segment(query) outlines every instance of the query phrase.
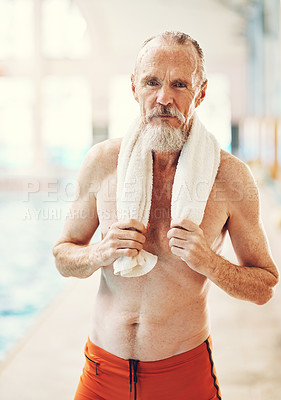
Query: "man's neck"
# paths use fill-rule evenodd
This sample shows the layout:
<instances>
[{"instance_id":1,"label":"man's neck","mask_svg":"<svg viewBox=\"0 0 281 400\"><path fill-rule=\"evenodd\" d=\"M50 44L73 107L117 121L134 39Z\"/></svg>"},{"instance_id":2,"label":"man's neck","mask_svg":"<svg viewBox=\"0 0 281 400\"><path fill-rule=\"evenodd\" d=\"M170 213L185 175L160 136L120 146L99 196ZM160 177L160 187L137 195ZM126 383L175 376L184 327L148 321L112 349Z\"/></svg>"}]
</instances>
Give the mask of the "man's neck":
<instances>
[{"instance_id":1,"label":"man's neck","mask_svg":"<svg viewBox=\"0 0 281 400\"><path fill-rule=\"evenodd\" d=\"M161 171L169 170L175 168L177 165L178 160L180 153L181 152L168 152L170 153L164 152L157 152L153 151L153 160L154 168Z\"/></svg>"}]
</instances>

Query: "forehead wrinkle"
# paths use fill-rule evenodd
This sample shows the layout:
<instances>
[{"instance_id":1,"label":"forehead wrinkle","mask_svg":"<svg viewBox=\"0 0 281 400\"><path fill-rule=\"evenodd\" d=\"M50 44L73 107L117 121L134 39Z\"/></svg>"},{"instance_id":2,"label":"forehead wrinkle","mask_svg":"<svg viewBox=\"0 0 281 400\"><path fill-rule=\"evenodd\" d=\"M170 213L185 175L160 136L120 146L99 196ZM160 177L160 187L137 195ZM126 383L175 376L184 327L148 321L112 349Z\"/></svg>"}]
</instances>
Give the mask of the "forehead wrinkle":
<instances>
[{"instance_id":1,"label":"forehead wrinkle","mask_svg":"<svg viewBox=\"0 0 281 400\"><path fill-rule=\"evenodd\" d=\"M196 81L199 77L199 69L200 65L197 53L192 43L179 44L162 39L156 38L150 42L143 48L141 50L138 55L135 68L135 79L138 73L143 71L145 67L146 75L151 75L148 73L147 66L144 65L144 66L141 70L141 67L147 55L150 59L149 66L153 68L153 65L156 65L159 70L159 65L156 59L158 51L160 56L160 50L166 51L167 57L172 61L174 57L175 65L175 69L179 63L175 56L175 52L179 50L187 50L183 53L189 58L189 65L192 66L192 71L187 71L187 73L191 78L192 86L196 86ZM153 61L153 54L156 57ZM152 75L156 75L152 71Z\"/></svg>"}]
</instances>

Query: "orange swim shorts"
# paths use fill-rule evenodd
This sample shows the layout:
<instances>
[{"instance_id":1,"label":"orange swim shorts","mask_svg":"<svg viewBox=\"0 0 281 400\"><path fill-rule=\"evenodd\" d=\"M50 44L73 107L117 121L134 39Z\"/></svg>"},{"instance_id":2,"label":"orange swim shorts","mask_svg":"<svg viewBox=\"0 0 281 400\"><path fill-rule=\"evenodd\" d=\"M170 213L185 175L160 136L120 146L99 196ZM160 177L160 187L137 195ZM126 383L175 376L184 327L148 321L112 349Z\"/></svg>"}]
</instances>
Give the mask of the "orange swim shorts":
<instances>
[{"instance_id":1,"label":"orange swim shorts","mask_svg":"<svg viewBox=\"0 0 281 400\"><path fill-rule=\"evenodd\" d=\"M162 360L145 362L132 359L126 360L118 357L94 345L89 339L86 345L85 350L86 361L74 400L208 400L221 399L220 391L212 357L212 345L210 337L200 345L189 351Z\"/></svg>"}]
</instances>

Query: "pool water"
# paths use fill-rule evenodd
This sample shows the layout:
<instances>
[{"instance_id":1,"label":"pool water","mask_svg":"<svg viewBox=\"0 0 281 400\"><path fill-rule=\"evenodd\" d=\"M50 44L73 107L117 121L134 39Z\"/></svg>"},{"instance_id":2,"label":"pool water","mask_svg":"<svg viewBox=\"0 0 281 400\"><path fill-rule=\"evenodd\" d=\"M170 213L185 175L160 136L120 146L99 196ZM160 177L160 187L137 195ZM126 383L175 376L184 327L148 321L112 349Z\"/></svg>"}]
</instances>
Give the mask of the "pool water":
<instances>
[{"instance_id":1,"label":"pool water","mask_svg":"<svg viewBox=\"0 0 281 400\"><path fill-rule=\"evenodd\" d=\"M24 193L2 193L0 195L0 222L2 232L0 246L0 362L4 360L7 355L31 327L42 312L62 289L68 284L69 280L62 277L56 269L52 252L52 246L58 238L61 232L65 216L71 203L64 201L47 202L43 193L34 194L27 199Z\"/></svg>"}]
</instances>

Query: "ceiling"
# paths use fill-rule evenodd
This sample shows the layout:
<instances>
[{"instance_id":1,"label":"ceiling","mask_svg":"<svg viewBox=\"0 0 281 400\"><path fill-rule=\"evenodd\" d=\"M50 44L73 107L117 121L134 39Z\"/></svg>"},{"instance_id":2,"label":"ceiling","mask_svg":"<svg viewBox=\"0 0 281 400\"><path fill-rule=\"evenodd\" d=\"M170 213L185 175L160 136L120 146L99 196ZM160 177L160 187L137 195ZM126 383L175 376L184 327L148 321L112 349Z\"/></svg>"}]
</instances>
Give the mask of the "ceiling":
<instances>
[{"instance_id":1,"label":"ceiling","mask_svg":"<svg viewBox=\"0 0 281 400\"><path fill-rule=\"evenodd\" d=\"M245 75L247 59L247 44L245 34L246 26L245 19L241 10L251 1L243 0L135 0L72 0L78 5L87 22L94 49L91 65L93 77L93 98L95 114L102 120L107 120L108 100L109 86L110 78L124 74L129 75L133 70L137 53L144 41L149 37L167 30L183 31L196 39L202 47L205 54L207 73L222 73L229 76L231 87L231 99L234 118L239 118L245 107L242 100L245 89Z\"/></svg>"},{"instance_id":2,"label":"ceiling","mask_svg":"<svg viewBox=\"0 0 281 400\"><path fill-rule=\"evenodd\" d=\"M82 11L88 22L97 41L97 46L102 46L104 55L110 60L110 65L119 72L131 70L138 50L145 39L166 30L178 30L189 34L198 40L206 55L207 66L213 63L223 62L228 59L244 59L246 47L245 38L243 34L245 30L245 22L243 17L239 12L235 11L234 6L240 6L242 2L247 4L246 0L209 0L144 0L140 1L134 0L76 0L81 7Z\"/></svg>"}]
</instances>

